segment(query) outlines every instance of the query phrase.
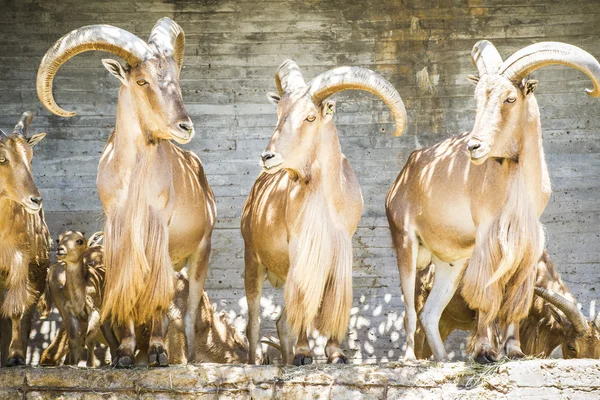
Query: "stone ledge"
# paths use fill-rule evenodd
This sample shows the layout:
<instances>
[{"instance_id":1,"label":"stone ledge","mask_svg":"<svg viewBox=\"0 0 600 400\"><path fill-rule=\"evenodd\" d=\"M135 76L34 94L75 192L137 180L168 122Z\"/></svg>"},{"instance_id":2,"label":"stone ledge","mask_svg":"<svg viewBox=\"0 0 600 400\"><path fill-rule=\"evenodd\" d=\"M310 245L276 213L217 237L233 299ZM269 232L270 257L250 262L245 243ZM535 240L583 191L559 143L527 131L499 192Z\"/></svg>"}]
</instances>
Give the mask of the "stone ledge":
<instances>
[{"instance_id":1,"label":"stone ledge","mask_svg":"<svg viewBox=\"0 0 600 400\"><path fill-rule=\"evenodd\" d=\"M97 369L66 367L26 367L0 370L0 399L19 397L29 399L69 398L98 399L127 398L226 399L396 399L403 397L426 399L453 398L551 398L600 398L600 362L593 360L527 360L482 367L474 364L421 362L413 363L389 363L378 365L354 365L342 366L314 365L300 368L290 367L205 364L154 369L142 368L129 370Z\"/></svg>"}]
</instances>

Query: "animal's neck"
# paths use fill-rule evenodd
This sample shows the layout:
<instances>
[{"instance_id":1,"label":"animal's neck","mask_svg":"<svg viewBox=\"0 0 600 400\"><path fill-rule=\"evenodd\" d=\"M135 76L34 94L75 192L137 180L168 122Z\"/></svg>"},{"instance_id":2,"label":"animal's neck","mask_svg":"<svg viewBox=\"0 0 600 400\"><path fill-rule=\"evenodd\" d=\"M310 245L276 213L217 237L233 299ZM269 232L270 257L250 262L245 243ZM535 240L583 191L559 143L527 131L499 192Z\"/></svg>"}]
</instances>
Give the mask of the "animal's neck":
<instances>
[{"instance_id":1,"label":"animal's neck","mask_svg":"<svg viewBox=\"0 0 600 400\"><path fill-rule=\"evenodd\" d=\"M145 131L136 108L137 107L134 100L129 92L122 87L119 94L117 115L116 119L114 143L115 160L122 164L133 164L139 160L141 154L146 158L153 155L156 155L158 147L162 145L163 140L154 138L150 132Z\"/></svg>"},{"instance_id":2,"label":"animal's neck","mask_svg":"<svg viewBox=\"0 0 600 400\"><path fill-rule=\"evenodd\" d=\"M3 196L0 200L0 214L7 220L13 221L16 216L18 209L18 204L15 202ZM0 224L0 237L4 236L12 231L14 223L10 224Z\"/></svg>"},{"instance_id":3,"label":"animal's neck","mask_svg":"<svg viewBox=\"0 0 600 400\"><path fill-rule=\"evenodd\" d=\"M318 146L315 150L315 157L309 168L309 177L308 188L311 193L322 195L326 201L330 212L337 213L343 211L343 205L345 190L344 176L342 166L343 154L342 154L337 131L333 128L324 131Z\"/></svg>"},{"instance_id":4,"label":"animal's neck","mask_svg":"<svg viewBox=\"0 0 600 400\"><path fill-rule=\"evenodd\" d=\"M549 176L542 143L542 137L539 110L536 100L532 97L527 103L523 110L522 123L522 128L517 138L518 152L518 161L512 167L517 168L524 184L522 190L526 191L531 204L535 209L539 218L545 207L551 190Z\"/></svg>"}]
</instances>

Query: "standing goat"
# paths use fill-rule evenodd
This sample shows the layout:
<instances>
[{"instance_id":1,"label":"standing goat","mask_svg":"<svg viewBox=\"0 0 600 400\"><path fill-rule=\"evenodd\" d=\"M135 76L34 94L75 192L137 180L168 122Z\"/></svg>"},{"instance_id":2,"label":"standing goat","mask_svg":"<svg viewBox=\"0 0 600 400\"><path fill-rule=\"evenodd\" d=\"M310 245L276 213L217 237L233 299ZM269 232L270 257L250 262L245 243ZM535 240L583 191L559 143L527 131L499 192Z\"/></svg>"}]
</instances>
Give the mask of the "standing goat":
<instances>
[{"instance_id":1,"label":"standing goat","mask_svg":"<svg viewBox=\"0 0 600 400\"><path fill-rule=\"evenodd\" d=\"M498 52L489 41L480 41L473 48L472 56L480 77L469 77L476 84L475 95L477 106L474 126L471 132L450 138L434 146L414 151L386 197L386 210L396 253L406 308L407 359L414 359L414 337L417 320L414 303L416 271L427 266L432 260L436 267L432 291L420 315L430 345L437 360L447 359L447 355L438 328L440 316L457 289L464 270L462 294L469 306L478 311L477 333L474 343L474 358L479 362L495 361L495 354L488 338L488 328L497 317L502 327L511 327L505 335L507 352L510 357L522 356L519 340L519 321L527 316L532 300L536 265L544 247L544 234L539 218L546 206L551 190L542 144L541 125L538 104L533 94L539 82L526 78L528 74L541 67L558 64L570 66L582 71L592 79L595 90L587 92L594 97L600 96L600 64L593 56L579 48L567 44L551 42L535 44L522 49L503 62Z\"/></svg>"},{"instance_id":2,"label":"standing goat","mask_svg":"<svg viewBox=\"0 0 600 400\"><path fill-rule=\"evenodd\" d=\"M40 133L27 138L27 132L34 115L28 111L21 116L12 133L8 136L0 130L0 214L2 218L0 225L0 316L5 327L1 329L0 347L1 365L11 366L24 365L34 307L44 288L49 261L49 249L51 241L42 208L42 199L33 179L31 165L33 153L32 147L45 137L46 133ZM11 326L11 337L7 336L9 322Z\"/></svg>"},{"instance_id":3,"label":"standing goat","mask_svg":"<svg viewBox=\"0 0 600 400\"><path fill-rule=\"evenodd\" d=\"M562 280L550 258L546 249L536 267L535 296L528 315L520 324L521 349L525 355L549 357L555 348L561 345L563 358L600 358L600 313L594 321L588 321L577 306L577 301ZM440 333L443 341L456 329L473 331L477 324L476 312L468 307L461 295L457 292L443 312L439 324ZM422 308L433 285L434 265L430 263L429 267L417 273L416 309L418 313ZM415 337L415 353L417 358L429 358L431 353L421 326L418 327ZM494 347L498 346L497 330L493 329L491 341Z\"/></svg>"},{"instance_id":4,"label":"standing goat","mask_svg":"<svg viewBox=\"0 0 600 400\"><path fill-rule=\"evenodd\" d=\"M104 288L105 270L103 260L103 247L98 245L103 236L101 232L95 234L87 241L82 233L74 231L62 232L57 241L57 257L60 261L52 265L49 270L46 288L44 295L48 304L55 304L62 318L62 322L58 333L54 340L43 352L40 361L40 365L57 365L67 352L66 341L68 341L68 359L66 363L72 365L77 365L81 359L82 347L82 337L87 350L87 367L95 367L95 359L94 350L97 339L103 338L110 348L112 357L116 352L118 344L108 320L101 324L100 317Z\"/></svg>"},{"instance_id":5,"label":"standing goat","mask_svg":"<svg viewBox=\"0 0 600 400\"><path fill-rule=\"evenodd\" d=\"M360 188L355 174L341 150L337 131L333 119L336 102L326 99L337 92L350 89L368 91L380 97L392 111L396 124L396 134L403 134L406 124L406 112L400 96L390 83L372 71L356 67L344 67L324 72L306 85L298 66L288 59L279 68L275 77L279 95L271 93L267 96L277 108L278 121L272 137L261 159L263 171L256 181L244 206L241 227L245 243L245 285L248 309L249 364L255 364L259 334L259 314L261 291L266 275L273 286L279 287L285 283L284 311L277 324L284 364L292 362L292 345L287 331L299 339L293 359L295 365L312 363L312 357L307 338L307 328L312 327L328 338L326 354L330 363L347 362L339 347L347 329L352 301L352 238L361 216L363 203Z\"/></svg>"},{"instance_id":6,"label":"standing goat","mask_svg":"<svg viewBox=\"0 0 600 400\"><path fill-rule=\"evenodd\" d=\"M122 29L107 25L93 25L74 30L57 41L41 61L37 81L38 95L43 105L54 114L69 117L76 114L62 110L55 102L52 93L53 78L61 65L78 53L94 50L108 51L126 60L126 68L115 60L104 59L103 64L121 83L117 108L116 126L101 156L97 180L98 191L106 216L105 236L106 256L106 289L103 308L103 318L110 317L120 328L121 344L113 361L116 367L129 367L133 365L136 346L135 324L151 323L151 335L147 359L152 366L164 366L169 363L163 342L166 324L166 314L173 299L173 269L179 270L188 264L190 280L190 292L185 319L185 328L188 362L194 361L194 326L207 272L212 232L216 216L214 196L209 186L200 160L194 153L183 150L170 142L188 143L196 132L185 109L179 84L179 77L184 55L184 31L169 18L163 18L153 27L148 43Z\"/></svg>"}]
</instances>

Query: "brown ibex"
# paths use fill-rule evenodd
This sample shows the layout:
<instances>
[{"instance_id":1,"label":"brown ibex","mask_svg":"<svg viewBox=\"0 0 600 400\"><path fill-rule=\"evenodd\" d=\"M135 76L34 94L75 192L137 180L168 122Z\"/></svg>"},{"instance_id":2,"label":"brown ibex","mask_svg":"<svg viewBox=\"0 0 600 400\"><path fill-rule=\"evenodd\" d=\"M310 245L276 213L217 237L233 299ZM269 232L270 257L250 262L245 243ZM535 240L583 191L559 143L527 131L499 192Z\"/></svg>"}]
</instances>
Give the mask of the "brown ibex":
<instances>
[{"instance_id":1,"label":"brown ibex","mask_svg":"<svg viewBox=\"0 0 600 400\"><path fill-rule=\"evenodd\" d=\"M196 361L216 363L246 363L248 359L248 346L245 340L228 320L226 315L222 313L217 314L206 292L204 292L202 298L196 324L196 334L195 347ZM171 363L181 363L186 359L182 351L183 316L187 306L187 300L189 289L188 276L183 271L177 275L175 299L168 315L170 322L168 330L168 341L169 359Z\"/></svg>"},{"instance_id":2,"label":"brown ibex","mask_svg":"<svg viewBox=\"0 0 600 400\"><path fill-rule=\"evenodd\" d=\"M448 139L434 146L414 151L389 192L386 201L386 209L396 253L406 308L406 359L414 359L414 336L417 319L414 303L416 270L427 266L432 260L436 267L432 291L420 315L429 343L437 360L445 360L447 356L438 328L439 318L456 291L464 271L461 293L470 307L478 311L477 334L474 341L474 358L481 363L495 361L495 353L488 339L488 328L497 317L502 327L511 327L506 335L508 356L521 357L518 322L527 316L532 301L535 276L535 266L543 251L545 239L539 218L546 206L551 190L542 144L540 113L534 93L538 82L526 77L533 71L544 66L560 64L574 67L592 78L595 90L587 92L594 97L600 96L600 65L594 57L577 47L562 43L548 42L525 47L503 62L499 54L489 41L480 41L474 47L472 55L480 77L470 77L476 83L475 96L477 106L474 126L471 131Z\"/></svg>"},{"instance_id":3,"label":"brown ibex","mask_svg":"<svg viewBox=\"0 0 600 400\"><path fill-rule=\"evenodd\" d=\"M166 366L168 362L163 343L166 314L173 299L173 269L179 270L188 264L190 280L190 294L184 319L188 361L194 361L194 327L207 272L212 232L216 216L215 202L200 160L194 153L183 150L170 142L188 143L194 135L194 127L185 109L179 84L179 77L184 55L184 31L169 18L163 18L153 27L148 43L122 29L106 25L93 25L74 30L58 40L45 56L38 71L37 90L42 104L55 115L70 117L76 113L64 111L55 103L52 92L52 81L60 66L75 55L85 51L98 50L110 52L125 59L126 67L113 60L103 59L103 64L121 83L117 107L116 126L101 156L97 180L98 191L105 213L106 289L103 308L103 318L109 316L120 328L121 344L113 361L117 367L133 366L136 346L135 324L151 323L152 331L148 353L149 365Z\"/></svg>"},{"instance_id":4,"label":"brown ibex","mask_svg":"<svg viewBox=\"0 0 600 400\"><path fill-rule=\"evenodd\" d=\"M520 322L521 349L525 355L544 357L549 357L555 348L561 346L563 358L600 358L600 313L594 321L588 321L578 308L576 300L560 277L546 249L536 267L535 296L527 317ZM468 307L461 295L457 292L444 311L439 322L440 335L443 341L456 329L471 331L475 329L477 324L476 312ZM416 312L420 312L433 286L434 265L430 263L429 267L417 273ZM415 334L415 353L417 358L429 359L431 352L425 340L425 334L420 323ZM496 330L492 330L492 347L497 347L499 342Z\"/></svg>"},{"instance_id":5,"label":"brown ibex","mask_svg":"<svg viewBox=\"0 0 600 400\"><path fill-rule=\"evenodd\" d=\"M406 125L406 112L401 97L387 80L370 70L356 67L343 67L324 72L306 85L297 64L288 59L277 70L275 78L279 94L270 93L268 97L277 108L277 126L261 159L263 171L257 179L244 206L241 224L245 245L245 285L248 308L249 363L254 364L259 336L259 314L261 291L266 275L273 286L280 287L285 283L284 310L277 324L284 363L299 365L313 362L306 331L311 326L327 337L326 354L330 363L339 363L348 361L338 346L347 329L352 301L352 238L361 216L363 203L360 187L354 172L342 151L333 118L335 102L327 99L332 95L344 90L364 90L373 93L382 99L392 111L398 135L403 133ZM299 339L292 358L292 341L290 334Z\"/></svg>"},{"instance_id":6,"label":"brown ibex","mask_svg":"<svg viewBox=\"0 0 600 400\"><path fill-rule=\"evenodd\" d=\"M1 365L11 366L24 365L34 309L38 299L43 291L49 262L49 249L51 242L42 207L42 199L33 179L31 164L33 153L32 147L45 137L46 133L40 133L27 138L28 129L34 115L28 111L21 116L12 133L8 135L0 130L0 213L2 220L0 224L0 310L1 324L5 325L1 330L0 347ZM11 334L8 338L8 324L11 324Z\"/></svg>"},{"instance_id":7,"label":"brown ibex","mask_svg":"<svg viewBox=\"0 0 600 400\"><path fill-rule=\"evenodd\" d=\"M118 344L111 327L109 321L100 322L105 275L105 270L103 260L103 247L98 244L102 238L102 232L95 233L88 241L82 233L75 231L66 231L61 234L57 240L57 257L59 261L50 267L44 296L48 305L55 304L62 318L62 322L58 333L52 342L43 352L40 361L40 365L57 365L68 351L68 357L66 364L77 365L80 361L83 347L82 340L87 350L87 366L92 367L96 365L94 352L96 341L104 339L111 349L111 355L115 354Z\"/></svg>"}]
</instances>

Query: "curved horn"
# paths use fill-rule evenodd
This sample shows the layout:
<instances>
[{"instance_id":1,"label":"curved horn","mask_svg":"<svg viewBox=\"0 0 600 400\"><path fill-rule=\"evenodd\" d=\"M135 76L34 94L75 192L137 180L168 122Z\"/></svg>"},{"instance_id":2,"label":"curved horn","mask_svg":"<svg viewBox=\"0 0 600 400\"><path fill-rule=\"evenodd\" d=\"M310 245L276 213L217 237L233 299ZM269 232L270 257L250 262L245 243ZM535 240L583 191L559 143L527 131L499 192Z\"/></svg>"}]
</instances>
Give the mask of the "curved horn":
<instances>
[{"instance_id":1,"label":"curved horn","mask_svg":"<svg viewBox=\"0 0 600 400\"><path fill-rule=\"evenodd\" d=\"M6 138L7 138L7 137L6 133L2 130L0 128L0 140L2 140Z\"/></svg>"},{"instance_id":2,"label":"curved horn","mask_svg":"<svg viewBox=\"0 0 600 400\"><path fill-rule=\"evenodd\" d=\"M275 75L276 84L279 94L282 95L286 92L292 92L297 89L305 86L305 82L299 67L293 60L287 59L279 66Z\"/></svg>"},{"instance_id":3,"label":"curved horn","mask_svg":"<svg viewBox=\"0 0 600 400\"><path fill-rule=\"evenodd\" d=\"M95 50L110 52L124 59L128 65L134 67L147 56L150 50L145 42L130 32L110 25L90 25L73 31L60 38L48 51L42 60L37 74L37 94L44 107L54 114L65 117L73 117L76 113L63 110L55 102L52 91L52 85L54 77L60 66L74 56L83 52Z\"/></svg>"},{"instance_id":4,"label":"curved horn","mask_svg":"<svg viewBox=\"0 0 600 400\"><path fill-rule=\"evenodd\" d=\"M13 131L13 134L22 135L22 136L26 136L30 124L31 124L34 114L30 111L25 111L21 116Z\"/></svg>"},{"instance_id":5,"label":"curved horn","mask_svg":"<svg viewBox=\"0 0 600 400\"><path fill-rule=\"evenodd\" d=\"M175 22L168 17L164 17L157 21L151 32L148 42L150 44L154 44L157 50L167 56L173 56L180 70L183 62L185 45L185 37L183 29Z\"/></svg>"},{"instance_id":6,"label":"curved horn","mask_svg":"<svg viewBox=\"0 0 600 400\"><path fill-rule=\"evenodd\" d=\"M371 70L359 67L341 67L323 73L318 76L308 83L310 93L314 101L318 104L328 97L338 92L345 90L362 90L370 92L378 96L390 109L394 117L396 126L394 135L399 136L403 134L406 128L407 122L407 116L404 104L399 94L393 86L384 78Z\"/></svg>"},{"instance_id":7,"label":"curved horn","mask_svg":"<svg viewBox=\"0 0 600 400\"><path fill-rule=\"evenodd\" d=\"M486 74L493 74L497 73L503 61L499 53L493 44L486 40L481 40L475 44L471 52L473 64L477 67L478 73L480 77Z\"/></svg>"},{"instance_id":8,"label":"curved horn","mask_svg":"<svg viewBox=\"0 0 600 400\"><path fill-rule=\"evenodd\" d=\"M549 302L564 313L573 326L574 329L577 334L583 334L587 332L588 328L588 322L586 318L576 305L561 295L544 288L534 287L535 294Z\"/></svg>"},{"instance_id":9,"label":"curved horn","mask_svg":"<svg viewBox=\"0 0 600 400\"><path fill-rule=\"evenodd\" d=\"M526 47L516 52L503 63L499 71L502 74L510 80L519 81L535 70L542 67L550 65L563 65L572 67L586 74L592 81L594 85L593 89L586 89L586 92L593 97L600 97L600 64L592 55L578 47L560 42L540 42Z\"/></svg>"}]
</instances>

